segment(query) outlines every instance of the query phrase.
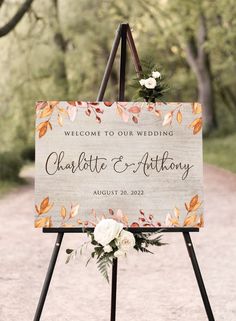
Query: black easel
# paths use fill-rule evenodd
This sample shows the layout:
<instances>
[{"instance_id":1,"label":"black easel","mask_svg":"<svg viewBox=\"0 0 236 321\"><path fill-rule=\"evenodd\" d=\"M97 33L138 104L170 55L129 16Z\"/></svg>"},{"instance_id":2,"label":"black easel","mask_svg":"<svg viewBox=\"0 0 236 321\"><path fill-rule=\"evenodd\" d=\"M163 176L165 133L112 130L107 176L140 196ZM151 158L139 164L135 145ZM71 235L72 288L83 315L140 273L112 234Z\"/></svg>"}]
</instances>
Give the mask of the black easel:
<instances>
[{"instance_id":1,"label":"black easel","mask_svg":"<svg viewBox=\"0 0 236 321\"><path fill-rule=\"evenodd\" d=\"M116 34L107 64L101 85L98 94L97 101L102 101L111 72L116 55L120 43L121 41L120 64L120 71L118 101L125 101L125 83L126 61L126 46L128 42L131 53L132 60L137 74L139 75L142 70L140 62L129 25L127 24L120 24L117 30ZM207 315L209 321L215 321L207 294L199 266L197 260L192 241L190 236L190 232L199 232L199 228L184 228L178 227L174 228L130 228L129 230L135 233L138 232L145 232L161 230L163 233L168 232L178 232L183 233L183 235L197 281ZM60 248L63 239L64 233L79 233L83 232L83 228L43 228L43 233L57 233L57 237L43 286L36 311L34 318L34 321L39 321L41 316L50 283ZM118 260L114 258L112 269L111 296L111 310L110 321L115 321L116 317L116 305L117 283L117 272Z\"/></svg>"}]
</instances>

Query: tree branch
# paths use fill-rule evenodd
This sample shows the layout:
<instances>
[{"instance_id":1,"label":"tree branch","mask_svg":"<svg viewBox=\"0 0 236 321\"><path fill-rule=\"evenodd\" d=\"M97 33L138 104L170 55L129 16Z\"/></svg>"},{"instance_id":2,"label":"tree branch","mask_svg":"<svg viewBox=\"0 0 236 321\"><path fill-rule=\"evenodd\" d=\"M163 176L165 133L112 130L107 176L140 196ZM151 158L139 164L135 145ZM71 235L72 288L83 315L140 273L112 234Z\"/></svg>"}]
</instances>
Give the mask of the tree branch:
<instances>
[{"instance_id":1,"label":"tree branch","mask_svg":"<svg viewBox=\"0 0 236 321\"><path fill-rule=\"evenodd\" d=\"M13 30L16 26L21 20L25 14L29 9L31 5L34 0L26 0L21 6L15 14L4 26L0 28L0 37L2 37L6 35Z\"/></svg>"}]
</instances>

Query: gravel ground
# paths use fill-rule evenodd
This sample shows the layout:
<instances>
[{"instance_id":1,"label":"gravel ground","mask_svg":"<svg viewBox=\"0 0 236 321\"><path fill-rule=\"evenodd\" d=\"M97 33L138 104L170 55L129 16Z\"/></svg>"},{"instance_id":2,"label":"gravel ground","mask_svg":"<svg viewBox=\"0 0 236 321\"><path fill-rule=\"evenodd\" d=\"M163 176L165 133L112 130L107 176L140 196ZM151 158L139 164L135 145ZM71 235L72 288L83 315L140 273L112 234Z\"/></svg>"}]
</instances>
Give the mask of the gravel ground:
<instances>
[{"instance_id":1,"label":"gravel ground","mask_svg":"<svg viewBox=\"0 0 236 321\"><path fill-rule=\"evenodd\" d=\"M117 308L117 321L154 321L203 321L207 319L185 245L181 234L165 234L164 239L169 245L155 250L155 255L135 253L127 259L119 260ZM0 202L1 221L0 244L0 321L24 321L33 320L34 314L53 245L56 235L43 234L40 230L33 229L33 170L27 170L29 184L5 196ZM215 316L216 321L236 321L236 235L235 231L236 217L234 206L236 199L236 175L209 165L205 165L205 207L206 227L198 233L193 233L192 237L206 286ZM65 265L65 248L70 247L75 247L82 242L84 235L65 235L65 236L41 320L46 321L76 321L109 320L110 312L110 288L98 273L94 264L90 264L86 269L82 263Z\"/></svg>"}]
</instances>

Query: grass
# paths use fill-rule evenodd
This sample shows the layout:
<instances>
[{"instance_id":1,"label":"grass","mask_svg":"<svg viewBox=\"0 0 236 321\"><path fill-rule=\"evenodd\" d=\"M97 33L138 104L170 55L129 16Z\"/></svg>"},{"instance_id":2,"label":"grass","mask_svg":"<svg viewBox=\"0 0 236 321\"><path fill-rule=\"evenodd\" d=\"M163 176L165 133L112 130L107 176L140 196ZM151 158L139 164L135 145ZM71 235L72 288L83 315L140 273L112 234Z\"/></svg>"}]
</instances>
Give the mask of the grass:
<instances>
[{"instance_id":1,"label":"grass","mask_svg":"<svg viewBox=\"0 0 236 321\"><path fill-rule=\"evenodd\" d=\"M226 169L235 173L236 173L236 133L235 133L225 137L220 137L208 138L204 140L203 148L204 150L204 162L218 166Z\"/></svg>"}]
</instances>

